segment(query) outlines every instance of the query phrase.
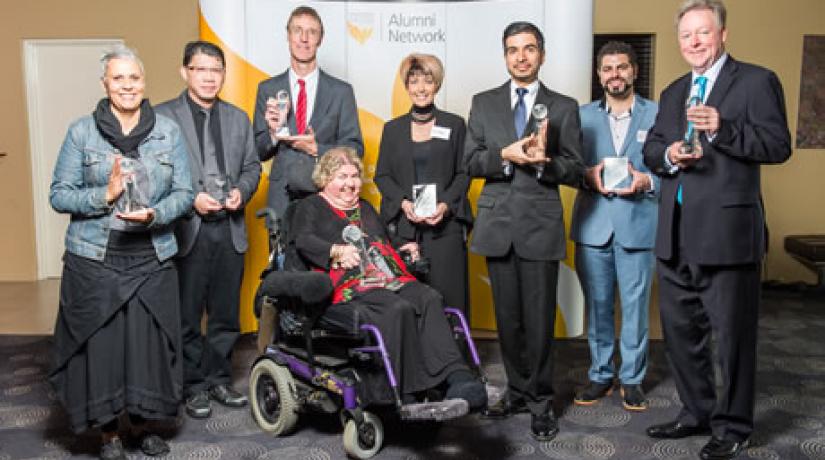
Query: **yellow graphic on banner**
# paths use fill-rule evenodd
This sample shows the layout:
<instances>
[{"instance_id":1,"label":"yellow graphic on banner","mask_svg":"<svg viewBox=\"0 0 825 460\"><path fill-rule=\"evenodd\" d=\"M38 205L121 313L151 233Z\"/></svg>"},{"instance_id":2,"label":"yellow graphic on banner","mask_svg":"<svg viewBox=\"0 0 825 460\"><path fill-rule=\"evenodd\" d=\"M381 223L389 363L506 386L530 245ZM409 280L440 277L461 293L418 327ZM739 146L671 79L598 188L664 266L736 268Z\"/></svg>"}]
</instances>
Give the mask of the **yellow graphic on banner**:
<instances>
[{"instance_id":1,"label":"yellow graphic on banner","mask_svg":"<svg viewBox=\"0 0 825 460\"><path fill-rule=\"evenodd\" d=\"M359 43L363 45L371 36L373 32L373 27L360 27L356 25L349 21L347 21L347 28L349 35Z\"/></svg>"},{"instance_id":2,"label":"yellow graphic on banner","mask_svg":"<svg viewBox=\"0 0 825 460\"><path fill-rule=\"evenodd\" d=\"M245 266L240 298L240 323L242 332L252 332L259 328L253 312L255 293L260 283L259 276L268 263L268 236L262 220L255 218L255 213L266 205L270 165L267 161L264 165L258 190L246 206L245 215L249 244L249 248L245 256ZM271 76L250 63L227 45L215 32L200 14L200 38L214 43L223 49L226 59L226 79L220 98L239 107L253 119L258 84ZM496 329L491 289L484 257L470 253L468 261L471 314L471 326L475 329L485 329L492 330ZM364 184L362 188L362 197L372 203L377 209L380 205L380 193L373 181L383 127L385 120L366 110L358 108L358 116L364 142ZM397 117L409 111L411 104L406 88L396 72L391 96L391 117ZM560 187L567 231L571 220L575 190L567 187ZM374 29L370 26L360 26L347 22L348 34L361 44L365 43L372 35ZM468 194L473 212L477 212L476 203L484 183L481 179L472 180ZM560 310L556 316L555 331L558 337L567 336L564 313ZM574 244L568 239L567 258L561 263L573 271Z\"/></svg>"}]
</instances>

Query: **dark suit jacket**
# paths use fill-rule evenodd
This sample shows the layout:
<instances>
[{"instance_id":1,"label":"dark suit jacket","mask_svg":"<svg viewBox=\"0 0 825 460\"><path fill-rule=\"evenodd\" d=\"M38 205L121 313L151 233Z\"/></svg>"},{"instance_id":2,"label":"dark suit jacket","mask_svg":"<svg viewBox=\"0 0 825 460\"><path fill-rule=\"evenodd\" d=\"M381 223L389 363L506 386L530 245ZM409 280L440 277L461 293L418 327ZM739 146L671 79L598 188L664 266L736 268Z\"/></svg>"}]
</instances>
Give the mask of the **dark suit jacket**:
<instances>
[{"instance_id":1,"label":"dark suit jacket","mask_svg":"<svg viewBox=\"0 0 825 460\"><path fill-rule=\"evenodd\" d=\"M471 177L485 178L486 182L477 203L478 211L470 249L479 254L490 257L506 255L512 245L518 257L533 260L560 260L567 256L562 207L558 188L560 184L580 185L584 168L581 155L582 145L578 103L571 98L552 91L541 83L535 102L545 104L548 108L549 128L547 142L547 156L553 160L545 166L542 176L537 180L534 167L515 165L512 176L505 176L502 165L501 150L517 140L513 120L513 110L511 106L510 81L501 86L475 95L472 100L464 158L465 167ZM533 126L532 116L527 126Z\"/></svg>"},{"instance_id":2,"label":"dark suit jacket","mask_svg":"<svg viewBox=\"0 0 825 460\"><path fill-rule=\"evenodd\" d=\"M458 116L435 109L435 125L450 129L450 138L446 140L433 137L427 144L431 154L427 177L433 178L436 184L438 201L446 203L450 212L440 225L433 228L434 236L462 231L462 224L470 224L472 220L472 213L466 196L469 180L462 163L466 132L464 120ZM401 202L405 199L412 200L412 187L415 181L415 169L412 151L411 114L406 114L385 123L382 134L376 173L374 180L381 192L381 216L385 223L396 222L399 236L409 240L415 237L415 227L406 219L401 208Z\"/></svg>"},{"instance_id":3,"label":"dark suit jacket","mask_svg":"<svg viewBox=\"0 0 825 460\"><path fill-rule=\"evenodd\" d=\"M233 187L240 189L244 206L257 189L260 177L261 168L255 151L251 126L247 115L235 106L219 99L215 107L219 112L222 144L227 174ZM179 126L186 142L193 186L194 194L205 191L203 170L198 137L185 89L180 96L156 106L156 111L174 120ZM178 256L186 256L193 246L199 230L201 219L194 210L177 221L175 232L179 247ZM248 248L248 243L242 208L229 214L232 241L236 251L243 254Z\"/></svg>"},{"instance_id":4,"label":"dark suit jacket","mask_svg":"<svg viewBox=\"0 0 825 460\"><path fill-rule=\"evenodd\" d=\"M255 143L260 160L265 161L274 157L271 167L269 178L268 206L273 208L279 216L283 215L289 201L287 189L300 192L313 192L317 190L312 182L311 175L317 160L306 153L291 149L285 142L273 145L264 116L267 99L276 95L280 89L290 91L288 71L259 83L257 94L254 121ZM359 155L363 155L363 143L353 89L350 85L319 70L318 85L311 118L308 123L313 129L318 147L319 157L330 148L336 146L349 146L356 149ZM294 107L291 107L288 119L290 132L296 133Z\"/></svg>"},{"instance_id":5,"label":"dark suit jacket","mask_svg":"<svg viewBox=\"0 0 825 460\"><path fill-rule=\"evenodd\" d=\"M652 171L661 176L661 198L656 239L656 256L667 261L674 255L674 216L676 210L676 191L681 182L683 189L679 234L683 235L682 262L703 265L722 265L756 263L762 259L766 245L766 233L760 186L760 163L782 163L791 155L791 149L782 87L776 75L768 69L736 61L729 55L705 103L719 110L721 122L719 131L711 143L702 135L703 156L692 168L669 174L664 161L666 148L683 137L686 125L685 105L691 86L691 73L679 78L661 93L660 107L655 124L649 133L644 148L645 162Z\"/></svg>"}]
</instances>

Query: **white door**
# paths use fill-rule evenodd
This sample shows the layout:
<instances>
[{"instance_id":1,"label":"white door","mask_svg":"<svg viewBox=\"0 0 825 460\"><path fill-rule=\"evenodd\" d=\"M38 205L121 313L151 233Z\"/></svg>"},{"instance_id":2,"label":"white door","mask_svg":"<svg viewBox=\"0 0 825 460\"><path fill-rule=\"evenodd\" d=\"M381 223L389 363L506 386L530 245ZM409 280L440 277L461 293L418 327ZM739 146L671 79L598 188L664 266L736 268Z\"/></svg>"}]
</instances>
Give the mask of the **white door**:
<instances>
[{"instance_id":1,"label":"white door","mask_svg":"<svg viewBox=\"0 0 825 460\"><path fill-rule=\"evenodd\" d=\"M25 79L26 83L34 205L36 230L36 242L39 279L61 276L65 234L69 219L69 215L54 213L49 204L48 195L52 174L59 150L71 121L81 116L92 112L97 102L104 95L100 81L101 72L100 59L104 53L123 41L119 39L96 39L92 40L76 39L24 40Z\"/></svg>"}]
</instances>

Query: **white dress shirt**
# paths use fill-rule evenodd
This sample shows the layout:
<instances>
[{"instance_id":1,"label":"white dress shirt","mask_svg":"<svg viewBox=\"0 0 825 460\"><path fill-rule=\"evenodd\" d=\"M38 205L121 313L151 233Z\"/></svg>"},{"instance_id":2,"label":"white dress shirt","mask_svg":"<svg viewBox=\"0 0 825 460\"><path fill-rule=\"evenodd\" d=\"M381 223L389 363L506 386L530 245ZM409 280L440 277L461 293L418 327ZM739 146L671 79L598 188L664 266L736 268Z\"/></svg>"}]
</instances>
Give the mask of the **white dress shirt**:
<instances>
[{"instance_id":1,"label":"white dress shirt","mask_svg":"<svg viewBox=\"0 0 825 460\"><path fill-rule=\"evenodd\" d=\"M305 77L299 77L290 66L288 73L291 95L292 110L295 112L297 108L298 95L300 90L299 79L305 80L305 89L307 98L306 117L307 130L309 129L316 98L319 78L319 68L317 67Z\"/></svg>"}]
</instances>

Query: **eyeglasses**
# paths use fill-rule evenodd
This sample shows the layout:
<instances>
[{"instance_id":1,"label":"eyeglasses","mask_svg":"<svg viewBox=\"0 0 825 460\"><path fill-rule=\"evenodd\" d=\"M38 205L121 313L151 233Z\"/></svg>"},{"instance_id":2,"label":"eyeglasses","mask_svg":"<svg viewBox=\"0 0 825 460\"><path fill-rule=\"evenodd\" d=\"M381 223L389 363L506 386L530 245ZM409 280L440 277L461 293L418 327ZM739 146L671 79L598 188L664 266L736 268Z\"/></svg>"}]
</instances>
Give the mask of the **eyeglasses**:
<instances>
[{"instance_id":1,"label":"eyeglasses","mask_svg":"<svg viewBox=\"0 0 825 460\"><path fill-rule=\"evenodd\" d=\"M321 33L320 29L316 28L305 28L298 26L294 26L289 29L290 34L297 37L303 36L305 34L309 35L309 36L314 38L319 37Z\"/></svg>"},{"instance_id":2,"label":"eyeglasses","mask_svg":"<svg viewBox=\"0 0 825 460\"><path fill-rule=\"evenodd\" d=\"M208 67L192 66L188 66L187 69L197 74L221 74L226 70L222 67Z\"/></svg>"}]
</instances>

